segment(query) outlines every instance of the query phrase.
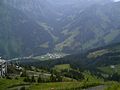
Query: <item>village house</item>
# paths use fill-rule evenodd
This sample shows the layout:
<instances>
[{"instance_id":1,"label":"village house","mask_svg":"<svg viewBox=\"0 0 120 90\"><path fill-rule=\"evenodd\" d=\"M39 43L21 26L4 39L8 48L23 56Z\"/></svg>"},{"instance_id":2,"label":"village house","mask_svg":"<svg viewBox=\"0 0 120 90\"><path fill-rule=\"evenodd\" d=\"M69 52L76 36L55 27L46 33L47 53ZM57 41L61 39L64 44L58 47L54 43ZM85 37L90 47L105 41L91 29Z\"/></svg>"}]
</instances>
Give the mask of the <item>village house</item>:
<instances>
[{"instance_id":1,"label":"village house","mask_svg":"<svg viewBox=\"0 0 120 90\"><path fill-rule=\"evenodd\" d=\"M1 59L0 60L0 77L3 76L5 76L7 73L7 62L5 60Z\"/></svg>"}]
</instances>

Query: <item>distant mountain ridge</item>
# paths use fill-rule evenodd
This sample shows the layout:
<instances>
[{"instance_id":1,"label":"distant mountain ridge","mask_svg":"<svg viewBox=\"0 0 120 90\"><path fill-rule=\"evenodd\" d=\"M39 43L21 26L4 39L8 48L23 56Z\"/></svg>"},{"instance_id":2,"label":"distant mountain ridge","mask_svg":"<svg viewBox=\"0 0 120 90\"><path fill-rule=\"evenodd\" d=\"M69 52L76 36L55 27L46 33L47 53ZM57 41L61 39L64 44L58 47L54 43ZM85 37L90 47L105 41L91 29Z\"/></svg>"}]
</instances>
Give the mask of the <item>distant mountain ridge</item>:
<instances>
[{"instance_id":1,"label":"distant mountain ridge","mask_svg":"<svg viewBox=\"0 0 120 90\"><path fill-rule=\"evenodd\" d=\"M98 47L100 46L109 44L115 42L119 42L118 40L120 33L120 29L119 25L120 21L119 15L120 15L119 5L120 3L110 3L112 4L102 5L97 5L96 7L96 5L89 8L84 11L80 14L79 14L77 18L73 20L74 21L66 26L68 27L65 27L66 33L71 32L75 32L76 29L76 32L81 33L74 37L74 38L76 39L72 41L76 41L80 43L81 43L81 49L85 49L89 48L88 49L92 47L93 48L97 46Z\"/></svg>"}]
</instances>

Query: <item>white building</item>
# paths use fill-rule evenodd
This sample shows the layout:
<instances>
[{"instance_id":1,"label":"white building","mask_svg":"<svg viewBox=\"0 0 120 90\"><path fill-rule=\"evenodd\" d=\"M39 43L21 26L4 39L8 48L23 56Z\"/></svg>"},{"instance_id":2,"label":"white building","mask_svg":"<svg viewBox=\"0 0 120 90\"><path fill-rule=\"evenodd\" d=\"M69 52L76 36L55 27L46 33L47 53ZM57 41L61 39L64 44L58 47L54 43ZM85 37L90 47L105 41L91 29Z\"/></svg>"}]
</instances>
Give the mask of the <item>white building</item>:
<instances>
[{"instance_id":1,"label":"white building","mask_svg":"<svg viewBox=\"0 0 120 90\"><path fill-rule=\"evenodd\" d=\"M3 76L5 76L7 73L7 62L4 60L0 59L0 77Z\"/></svg>"}]
</instances>

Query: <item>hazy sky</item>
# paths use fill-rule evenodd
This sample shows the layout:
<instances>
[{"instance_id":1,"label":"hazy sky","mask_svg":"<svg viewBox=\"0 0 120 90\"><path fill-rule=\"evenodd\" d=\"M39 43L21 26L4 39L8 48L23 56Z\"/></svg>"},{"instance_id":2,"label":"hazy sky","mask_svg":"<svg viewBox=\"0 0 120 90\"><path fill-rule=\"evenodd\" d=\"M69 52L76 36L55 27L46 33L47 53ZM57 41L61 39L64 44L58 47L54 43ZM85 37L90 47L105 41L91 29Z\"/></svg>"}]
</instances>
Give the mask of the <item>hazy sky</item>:
<instances>
[{"instance_id":1,"label":"hazy sky","mask_svg":"<svg viewBox=\"0 0 120 90\"><path fill-rule=\"evenodd\" d=\"M120 0L113 0L117 2L118 1L120 1Z\"/></svg>"}]
</instances>

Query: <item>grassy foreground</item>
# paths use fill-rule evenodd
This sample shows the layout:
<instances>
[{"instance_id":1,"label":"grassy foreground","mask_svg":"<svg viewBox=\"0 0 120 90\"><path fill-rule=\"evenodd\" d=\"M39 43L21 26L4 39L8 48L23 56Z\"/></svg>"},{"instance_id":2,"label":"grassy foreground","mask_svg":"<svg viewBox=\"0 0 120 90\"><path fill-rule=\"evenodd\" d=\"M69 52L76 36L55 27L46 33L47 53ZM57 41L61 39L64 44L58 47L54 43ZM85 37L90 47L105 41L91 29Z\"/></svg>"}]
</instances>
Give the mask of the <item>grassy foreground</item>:
<instances>
[{"instance_id":1,"label":"grassy foreground","mask_svg":"<svg viewBox=\"0 0 120 90\"><path fill-rule=\"evenodd\" d=\"M80 90L81 89L90 87L100 85L100 83L92 83L88 82L90 83L78 82L59 82L57 83L44 83L38 84L34 84L30 86L30 90Z\"/></svg>"},{"instance_id":2,"label":"grassy foreground","mask_svg":"<svg viewBox=\"0 0 120 90\"><path fill-rule=\"evenodd\" d=\"M107 85L108 87L104 90L120 90L120 83L116 82L111 82L107 83Z\"/></svg>"},{"instance_id":3,"label":"grassy foreground","mask_svg":"<svg viewBox=\"0 0 120 90\"><path fill-rule=\"evenodd\" d=\"M95 86L100 85L100 83L86 82L52 82L48 83L31 83L27 88L27 90L80 90L81 89ZM0 90L14 90L12 89L18 90L17 86L18 88L19 86L23 87L27 84L26 83L22 81L24 80L20 78L20 79L17 80L13 79L12 80L6 79L0 79Z\"/></svg>"},{"instance_id":4,"label":"grassy foreground","mask_svg":"<svg viewBox=\"0 0 120 90\"><path fill-rule=\"evenodd\" d=\"M8 87L10 87L14 85L26 84L24 83L22 78L18 79L20 80L11 79L13 80L7 79L0 79L0 90L8 90Z\"/></svg>"}]
</instances>

